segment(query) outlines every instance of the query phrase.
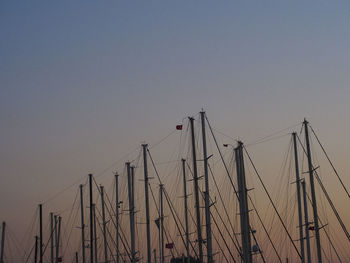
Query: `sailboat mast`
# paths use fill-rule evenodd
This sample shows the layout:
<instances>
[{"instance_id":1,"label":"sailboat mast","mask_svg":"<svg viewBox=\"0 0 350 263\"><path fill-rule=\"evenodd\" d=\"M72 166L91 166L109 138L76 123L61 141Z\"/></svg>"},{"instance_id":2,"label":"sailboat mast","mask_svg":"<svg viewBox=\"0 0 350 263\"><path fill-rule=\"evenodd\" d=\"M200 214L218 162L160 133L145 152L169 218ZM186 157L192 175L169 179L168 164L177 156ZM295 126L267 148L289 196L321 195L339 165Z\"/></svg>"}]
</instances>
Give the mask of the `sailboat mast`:
<instances>
[{"instance_id":1,"label":"sailboat mast","mask_svg":"<svg viewBox=\"0 0 350 263\"><path fill-rule=\"evenodd\" d=\"M40 240L40 244L39 248L40 254L39 259L39 263L43 263L43 239L42 222L42 204L39 204L39 225L40 231L39 229Z\"/></svg>"},{"instance_id":2,"label":"sailboat mast","mask_svg":"<svg viewBox=\"0 0 350 263\"><path fill-rule=\"evenodd\" d=\"M57 233L56 248L56 263L60 261L58 261L59 256L60 238L61 234L60 236L61 228L61 218L62 220L61 216L58 216L58 228Z\"/></svg>"},{"instance_id":3,"label":"sailboat mast","mask_svg":"<svg viewBox=\"0 0 350 263\"><path fill-rule=\"evenodd\" d=\"M296 176L297 196L298 208L299 236L300 243L301 257L302 263L305 263L305 259L304 242L303 232L302 213L301 197L300 184L299 165L298 158L297 144L296 133L294 132L292 133L294 149L295 169Z\"/></svg>"},{"instance_id":4,"label":"sailboat mast","mask_svg":"<svg viewBox=\"0 0 350 263\"><path fill-rule=\"evenodd\" d=\"M54 223L53 221L54 219L52 211L50 214L50 255L51 263L54 263L54 239L53 241L54 234L53 236L54 232L54 228L53 223Z\"/></svg>"},{"instance_id":5,"label":"sailboat mast","mask_svg":"<svg viewBox=\"0 0 350 263\"><path fill-rule=\"evenodd\" d=\"M37 263L38 251L38 238L39 240L38 236L35 236L35 248L34 259L34 263Z\"/></svg>"},{"instance_id":6,"label":"sailboat mast","mask_svg":"<svg viewBox=\"0 0 350 263\"><path fill-rule=\"evenodd\" d=\"M93 212L93 219L94 235L94 248L95 252L94 255L95 259L95 263L98 263L98 259L97 246L97 232L96 215L96 205L94 204L92 204Z\"/></svg>"},{"instance_id":7,"label":"sailboat mast","mask_svg":"<svg viewBox=\"0 0 350 263\"><path fill-rule=\"evenodd\" d=\"M83 186L82 184L78 187L80 187L80 200L81 206L80 204L81 210L81 232L82 244L81 242L82 250L82 263L85 263L85 233L84 228L85 230L84 217L84 210L83 193Z\"/></svg>"},{"instance_id":8,"label":"sailboat mast","mask_svg":"<svg viewBox=\"0 0 350 263\"><path fill-rule=\"evenodd\" d=\"M5 237L5 233L6 223L4 222L3 221L2 226L1 242L1 250L0 259L0 263L4 263L3 259L4 253L4 249Z\"/></svg>"},{"instance_id":9,"label":"sailboat mast","mask_svg":"<svg viewBox=\"0 0 350 263\"><path fill-rule=\"evenodd\" d=\"M164 219L163 202L163 186L164 185L160 184L159 194L160 198L160 222L161 240L161 249L160 253L161 253L160 263L164 263L165 256L164 255Z\"/></svg>"},{"instance_id":10,"label":"sailboat mast","mask_svg":"<svg viewBox=\"0 0 350 263\"><path fill-rule=\"evenodd\" d=\"M238 187L239 197L240 215L241 227L241 232L242 242L243 254L242 258L244 263L252 263L251 242L250 232L249 213L247 197L247 192L245 174L243 154L243 143L238 141L238 145L235 149L236 164L237 176Z\"/></svg>"},{"instance_id":11,"label":"sailboat mast","mask_svg":"<svg viewBox=\"0 0 350 263\"><path fill-rule=\"evenodd\" d=\"M310 143L308 127L308 121L305 119L303 123L304 125L305 131L306 145L307 151L308 165L310 181L311 192L312 198L313 216L315 228L316 243L317 249L318 263L322 263L322 255L320 237L319 228L319 224L317 208L317 202L316 198L314 182L313 169L311 154Z\"/></svg>"},{"instance_id":12,"label":"sailboat mast","mask_svg":"<svg viewBox=\"0 0 350 263\"><path fill-rule=\"evenodd\" d=\"M194 187L195 198L196 218L197 234L197 238L199 253L199 259L200 263L204 263L203 258L202 241L203 243L202 237L201 224L200 215L199 196L198 175L197 170L196 149L195 139L194 130L194 119L193 117L189 117L190 124L191 130L192 151L193 167Z\"/></svg>"},{"instance_id":13,"label":"sailboat mast","mask_svg":"<svg viewBox=\"0 0 350 263\"><path fill-rule=\"evenodd\" d=\"M55 254L55 263L57 263L57 244L58 234L57 232L58 228L58 224L57 215L54 215L54 238Z\"/></svg>"},{"instance_id":14,"label":"sailboat mast","mask_svg":"<svg viewBox=\"0 0 350 263\"><path fill-rule=\"evenodd\" d=\"M180 160L182 161L183 179L184 195L184 206L185 224L185 230L186 244L187 262L188 263L190 263L190 259L189 244L189 231L188 218L188 214L187 195L187 186L186 173L186 169L185 164L186 160L184 159Z\"/></svg>"},{"instance_id":15,"label":"sailboat mast","mask_svg":"<svg viewBox=\"0 0 350 263\"><path fill-rule=\"evenodd\" d=\"M135 231L134 212L134 199L133 201L134 195L134 188L133 190L134 182L134 178L133 180L134 172L134 167L130 167L130 162L125 163L127 167L128 185L129 205L130 226L131 246L131 262L134 263L136 262L135 255Z\"/></svg>"},{"instance_id":16,"label":"sailboat mast","mask_svg":"<svg viewBox=\"0 0 350 263\"><path fill-rule=\"evenodd\" d=\"M104 255L105 263L108 263L107 247L106 230L105 212L104 192L104 187L102 186L100 186L101 198L102 213L103 229L104 247Z\"/></svg>"},{"instance_id":17,"label":"sailboat mast","mask_svg":"<svg viewBox=\"0 0 350 263\"><path fill-rule=\"evenodd\" d=\"M92 180L92 174L89 174L89 196L90 214L90 262L93 263L93 203Z\"/></svg>"},{"instance_id":18,"label":"sailboat mast","mask_svg":"<svg viewBox=\"0 0 350 263\"><path fill-rule=\"evenodd\" d=\"M149 179L148 177L147 158L147 149L148 145L146 144L142 144L143 151L144 169L144 175L145 195L146 221L146 225L147 245L147 263L151 263L151 247L150 228L150 222L149 203L149 190L148 183Z\"/></svg>"},{"instance_id":19,"label":"sailboat mast","mask_svg":"<svg viewBox=\"0 0 350 263\"><path fill-rule=\"evenodd\" d=\"M116 234L116 263L119 263L119 193L118 189L119 183L118 178L119 176L117 172L115 175L116 199Z\"/></svg>"},{"instance_id":20,"label":"sailboat mast","mask_svg":"<svg viewBox=\"0 0 350 263\"><path fill-rule=\"evenodd\" d=\"M207 261L209 263L213 263L212 242L211 224L210 209L210 199L209 186L208 165L207 149L206 144L205 120L205 113L206 112L202 111L200 113L201 117L202 131L202 135L203 155L204 167L205 189L204 195L205 199L205 207L206 229L206 233Z\"/></svg>"},{"instance_id":21,"label":"sailboat mast","mask_svg":"<svg viewBox=\"0 0 350 263\"><path fill-rule=\"evenodd\" d=\"M306 189L305 185L305 181L304 180L301 182L303 193L304 213L304 220L305 230L307 249L307 255L308 263L311 263L311 251L310 244L309 227L308 215L307 198Z\"/></svg>"}]
</instances>

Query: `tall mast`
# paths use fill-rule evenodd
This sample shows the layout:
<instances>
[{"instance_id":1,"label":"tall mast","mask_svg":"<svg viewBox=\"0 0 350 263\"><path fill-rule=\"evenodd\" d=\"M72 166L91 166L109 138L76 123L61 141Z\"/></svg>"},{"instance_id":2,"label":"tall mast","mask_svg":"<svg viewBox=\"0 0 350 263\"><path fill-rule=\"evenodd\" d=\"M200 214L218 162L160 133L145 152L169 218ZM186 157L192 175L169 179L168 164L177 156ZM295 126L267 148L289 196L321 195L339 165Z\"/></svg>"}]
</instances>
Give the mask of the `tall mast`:
<instances>
[{"instance_id":1,"label":"tall mast","mask_svg":"<svg viewBox=\"0 0 350 263\"><path fill-rule=\"evenodd\" d=\"M117 172L115 175L116 199L116 263L119 263L119 193L118 189L119 184L118 179L119 176Z\"/></svg>"},{"instance_id":2,"label":"tall mast","mask_svg":"<svg viewBox=\"0 0 350 263\"><path fill-rule=\"evenodd\" d=\"M304 212L304 221L306 237L307 251L307 255L308 263L311 263L311 251L310 244L309 227L308 214L307 199L305 183L304 179L303 181L301 181L303 193Z\"/></svg>"},{"instance_id":3,"label":"tall mast","mask_svg":"<svg viewBox=\"0 0 350 263\"><path fill-rule=\"evenodd\" d=\"M183 179L184 195L184 206L185 224L185 230L186 244L187 262L188 263L190 263L190 259L189 244L189 233L188 216L187 197L187 188L186 171L185 164L186 160L184 159L180 160L182 161Z\"/></svg>"},{"instance_id":4,"label":"tall mast","mask_svg":"<svg viewBox=\"0 0 350 263\"><path fill-rule=\"evenodd\" d=\"M84 210L83 193L83 186L81 183L80 187L80 191L81 211L81 232L82 244L81 242L82 250L82 263L85 263L85 233L84 214Z\"/></svg>"},{"instance_id":5,"label":"tall mast","mask_svg":"<svg viewBox=\"0 0 350 263\"><path fill-rule=\"evenodd\" d=\"M40 233L40 243L39 250L40 252L39 263L43 263L43 239L42 222L42 204L39 204L39 217Z\"/></svg>"},{"instance_id":6,"label":"tall mast","mask_svg":"<svg viewBox=\"0 0 350 263\"><path fill-rule=\"evenodd\" d=\"M301 200L300 181L299 169L298 156L296 133L294 132L292 133L294 149L295 169L296 176L297 194L298 210L299 230L299 237L300 243L301 257L302 263L306 262L305 261L304 241L303 235L302 210Z\"/></svg>"},{"instance_id":7,"label":"tall mast","mask_svg":"<svg viewBox=\"0 0 350 263\"><path fill-rule=\"evenodd\" d=\"M143 151L144 169L144 179L145 191L146 219L146 224L147 244L147 263L151 263L151 247L150 228L150 224L149 205L149 192L148 183L149 179L148 177L147 158L147 149L148 145L146 144L142 144Z\"/></svg>"},{"instance_id":8,"label":"tall mast","mask_svg":"<svg viewBox=\"0 0 350 263\"><path fill-rule=\"evenodd\" d=\"M58 261L59 255L60 239L61 225L61 218L62 220L61 216L58 216L58 229L57 233L56 248L56 263L60 261Z\"/></svg>"},{"instance_id":9,"label":"tall mast","mask_svg":"<svg viewBox=\"0 0 350 263\"><path fill-rule=\"evenodd\" d=\"M107 252L107 247L106 230L105 212L104 194L104 187L102 186L100 186L101 198L102 213L103 229L104 247L104 259L105 259L104 263L108 263Z\"/></svg>"},{"instance_id":10,"label":"tall mast","mask_svg":"<svg viewBox=\"0 0 350 263\"><path fill-rule=\"evenodd\" d=\"M51 243L50 250L50 255L51 263L54 263L54 238L53 240L54 234L54 225L53 227L54 221L53 221L54 219L52 211L50 214L50 245Z\"/></svg>"},{"instance_id":11,"label":"tall mast","mask_svg":"<svg viewBox=\"0 0 350 263\"><path fill-rule=\"evenodd\" d=\"M75 262L78 263L78 252L75 252Z\"/></svg>"},{"instance_id":12,"label":"tall mast","mask_svg":"<svg viewBox=\"0 0 350 263\"><path fill-rule=\"evenodd\" d=\"M194 119L193 117L189 117L190 124L191 130L192 151L193 166L194 186L195 198L196 218L197 234L197 238L199 253L199 257L200 263L203 263L203 257L202 242L203 242L202 238L201 225L200 215L199 196L198 175L197 170L196 149L195 139L194 130Z\"/></svg>"},{"instance_id":13,"label":"tall mast","mask_svg":"<svg viewBox=\"0 0 350 263\"><path fill-rule=\"evenodd\" d=\"M160 198L160 222L161 240L161 252L160 250L161 255L160 259L160 263L164 263L165 256L164 255L164 219L163 202L163 186L164 185L160 184L159 194Z\"/></svg>"},{"instance_id":14,"label":"tall mast","mask_svg":"<svg viewBox=\"0 0 350 263\"><path fill-rule=\"evenodd\" d=\"M135 255L135 231L134 212L134 199L133 201L134 195L134 188L133 190L134 184L134 177L133 179L134 173L134 167L130 167L130 162L125 163L127 167L128 185L129 205L130 226L131 244L131 262L134 263L136 262Z\"/></svg>"},{"instance_id":15,"label":"tall mast","mask_svg":"<svg viewBox=\"0 0 350 263\"><path fill-rule=\"evenodd\" d=\"M213 263L212 244L211 222L210 211L210 199L209 186L208 165L207 149L206 144L205 120L205 113L206 112L202 111L200 112L201 116L202 130L203 152L204 170L205 186L205 190L204 194L205 198L205 208L206 228L206 232L207 240L206 238L207 254L207 262L209 263Z\"/></svg>"},{"instance_id":16,"label":"tall mast","mask_svg":"<svg viewBox=\"0 0 350 263\"><path fill-rule=\"evenodd\" d=\"M96 205L94 204L92 205L93 211L93 219L94 235L94 248L95 252L94 255L95 259L95 263L98 263L98 259L97 246L97 232L96 215Z\"/></svg>"},{"instance_id":17,"label":"tall mast","mask_svg":"<svg viewBox=\"0 0 350 263\"><path fill-rule=\"evenodd\" d=\"M92 174L89 174L89 196L90 214L90 263L93 263L93 228L93 203L92 180Z\"/></svg>"},{"instance_id":18,"label":"tall mast","mask_svg":"<svg viewBox=\"0 0 350 263\"><path fill-rule=\"evenodd\" d=\"M4 263L3 258L4 254L4 250L5 236L5 231L6 225L5 220L2 224L2 228L1 241L1 250L0 259L0 263Z\"/></svg>"},{"instance_id":19,"label":"tall mast","mask_svg":"<svg viewBox=\"0 0 350 263\"><path fill-rule=\"evenodd\" d=\"M57 215L54 215L54 225L55 223L54 230L54 236L55 252L55 263L57 263L57 256L58 258L57 248L58 232L58 224Z\"/></svg>"},{"instance_id":20,"label":"tall mast","mask_svg":"<svg viewBox=\"0 0 350 263\"><path fill-rule=\"evenodd\" d=\"M154 263L157 263L156 253L156 249L153 250L154 258Z\"/></svg>"},{"instance_id":21,"label":"tall mast","mask_svg":"<svg viewBox=\"0 0 350 263\"><path fill-rule=\"evenodd\" d=\"M243 155L243 143L238 141L238 145L235 149L236 164L237 176L238 187L239 197L240 215L241 227L241 232L243 252L243 263L252 263L251 242L250 232L249 215L247 196L247 192L245 174Z\"/></svg>"},{"instance_id":22,"label":"tall mast","mask_svg":"<svg viewBox=\"0 0 350 263\"><path fill-rule=\"evenodd\" d=\"M307 149L308 167L309 171L310 183L312 199L313 215L313 219L315 227L316 243L317 249L318 263L322 263L322 255L320 238L319 227L318 217L317 208L317 204L315 190L314 182L313 169L311 154L310 144L308 128L308 121L305 119L303 123L304 125L305 131L306 145Z\"/></svg>"},{"instance_id":23,"label":"tall mast","mask_svg":"<svg viewBox=\"0 0 350 263\"><path fill-rule=\"evenodd\" d=\"M39 240L38 236L35 236L35 248L34 259L34 263L37 263L38 251L38 238Z\"/></svg>"}]
</instances>

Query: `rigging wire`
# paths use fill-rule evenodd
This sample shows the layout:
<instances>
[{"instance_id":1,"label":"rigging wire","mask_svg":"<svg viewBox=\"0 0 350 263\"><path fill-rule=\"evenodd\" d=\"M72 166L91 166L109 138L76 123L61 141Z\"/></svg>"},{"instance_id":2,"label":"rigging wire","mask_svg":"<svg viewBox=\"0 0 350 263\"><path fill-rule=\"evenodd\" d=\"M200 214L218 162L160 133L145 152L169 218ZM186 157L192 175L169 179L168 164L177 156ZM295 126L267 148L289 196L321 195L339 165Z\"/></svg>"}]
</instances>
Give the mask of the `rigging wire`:
<instances>
[{"instance_id":1,"label":"rigging wire","mask_svg":"<svg viewBox=\"0 0 350 263\"><path fill-rule=\"evenodd\" d=\"M342 186L349 198L350 198L350 195L346 187L340 177L335 167L330 159L328 155L315 132L313 128L309 125L310 128L321 148L326 157L330 164L333 170Z\"/></svg>"},{"instance_id":2,"label":"rigging wire","mask_svg":"<svg viewBox=\"0 0 350 263\"><path fill-rule=\"evenodd\" d=\"M268 197L283 227L295 250L300 258L301 258L300 252L298 250L290 234L277 209L265 185L262 180L260 175L251 158L247 150L243 144L243 147L254 170L258 178L262 185L264 190Z\"/></svg>"},{"instance_id":3,"label":"rigging wire","mask_svg":"<svg viewBox=\"0 0 350 263\"><path fill-rule=\"evenodd\" d=\"M333 212L337 219L344 233L350 242L350 235L337 210L329 196L315 168L313 167L311 168L314 170L315 176L328 202L331 207ZM305 149L303 144L302 144L300 139L299 136L297 136L298 140L301 145L306 156L307 156L307 154L306 149Z\"/></svg>"}]
</instances>

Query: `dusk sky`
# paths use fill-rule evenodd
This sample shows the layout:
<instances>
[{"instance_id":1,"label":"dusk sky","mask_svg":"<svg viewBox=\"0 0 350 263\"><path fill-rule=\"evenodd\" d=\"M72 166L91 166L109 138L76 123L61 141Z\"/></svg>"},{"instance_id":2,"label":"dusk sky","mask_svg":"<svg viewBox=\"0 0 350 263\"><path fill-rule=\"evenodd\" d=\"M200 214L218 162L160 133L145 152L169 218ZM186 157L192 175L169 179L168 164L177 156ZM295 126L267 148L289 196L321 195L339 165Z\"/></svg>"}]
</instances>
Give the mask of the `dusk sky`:
<instances>
[{"instance_id":1,"label":"dusk sky","mask_svg":"<svg viewBox=\"0 0 350 263\"><path fill-rule=\"evenodd\" d=\"M38 203L47 201L57 193L76 182L83 183L88 173L122 170L126 155L145 141L151 145L165 136L188 116L196 115L203 107L216 129L247 143L299 123L306 117L318 133L340 172L346 186L350 186L349 170L350 144L349 102L350 96L350 1L344 1L108 1L18 1L2 0L0 4L0 174L0 221L6 220L19 238L28 225L23 219L32 217ZM61 201L51 205L58 210L64 210L73 194L59 196ZM255 154L261 166L269 158L260 151ZM348 209L348 204L339 202L340 209Z\"/></svg>"}]
</instances>

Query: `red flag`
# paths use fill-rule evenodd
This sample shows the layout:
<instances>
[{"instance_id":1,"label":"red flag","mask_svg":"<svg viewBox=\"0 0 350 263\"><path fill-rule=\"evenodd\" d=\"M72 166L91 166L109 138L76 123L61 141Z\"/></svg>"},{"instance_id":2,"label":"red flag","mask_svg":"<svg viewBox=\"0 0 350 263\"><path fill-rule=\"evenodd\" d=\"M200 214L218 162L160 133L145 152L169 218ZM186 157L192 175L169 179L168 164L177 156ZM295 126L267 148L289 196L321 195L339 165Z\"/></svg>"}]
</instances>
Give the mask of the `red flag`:
<instances>
[{"instance_id":1,"label":"red flag","mask_svg":"<svg viewBox=\"0 0 350 263\"><path fill-rule=\"evenodd\" d=\"M309 228L307 229L311 230L315 230L315 227L313 226L309 226Z\"/></svg>"},{"instance_id":2,"label":"red flag","mask_svg":"<svg viewBox=\"0 0 350 263\"><path fill-rule=\"evenodd\" d=\"M57 258L58 262L62 262L62 257L59 257Z\"/></svg>"},{"instance_id":3,"label":"red flag","mask_svg":"<svg viewBox=\"0 0 350 263\"><path fill-rule=\"evenodd\" d=\"M182 126L184 125L176 125L176 130L182 130Z\"/></svg>"},{"instance_id":4,"label":"red flag","mask_svg":"<svg viewBox=\"0 0 350 263\"><path fill-rule=\"evenodd\" d=\"M174 243L167 243L165 246L165 248L169 249L173 249L174 247Z\"/></svg>"},{"instance_id":5,"label":"red flag","mask_svg":"<svg viewBox=\"0 0 350 263\"><path fill-rule=\"evenodd\" d=\"M228 144L223 144L224 147L228 147Z\"/></svg>"}]
</instances>

